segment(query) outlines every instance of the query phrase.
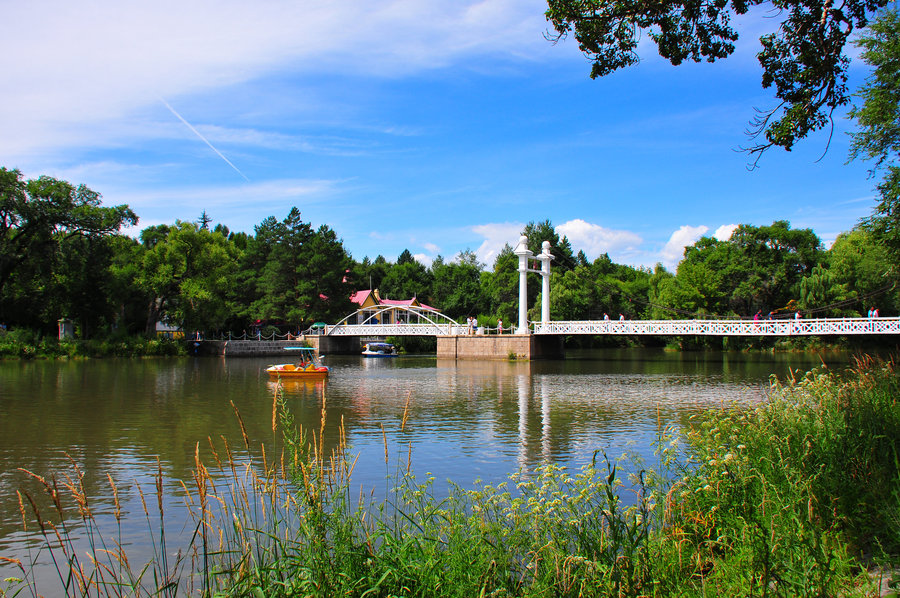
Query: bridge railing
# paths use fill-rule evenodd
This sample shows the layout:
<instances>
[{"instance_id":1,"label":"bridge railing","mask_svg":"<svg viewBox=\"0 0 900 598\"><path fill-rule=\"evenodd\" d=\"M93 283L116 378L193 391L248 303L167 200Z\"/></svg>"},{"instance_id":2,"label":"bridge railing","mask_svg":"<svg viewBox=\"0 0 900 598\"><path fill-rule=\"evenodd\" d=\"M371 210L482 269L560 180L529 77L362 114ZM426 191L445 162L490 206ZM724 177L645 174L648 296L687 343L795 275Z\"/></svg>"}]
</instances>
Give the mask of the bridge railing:
<instances>
[{"instance_id":1,"label":"bridge railing","mask_svg":"<svg viewBox=\"0 0 900 598\"><path fill-rule=\"evenodd\" d=\"M326 327L324 333L328 336L449 336L466 334L468 328L464 325L449 323L401 323L397 324L344 324Z\"/></svg>"},{"instance_id":2,"label":"bridge railing","mask_svg":"<svg viewBox=\"0 0 900 598\"><path fill-rule=\"evenodd\" d=\"M775 336L900 334L900 318L825 318L821 319L738 320L613 320L591 321L558 321L534 324L534 334L571 335L649 335L672 336L692 335L701 336Z\"/></svg>"}]
</instances>

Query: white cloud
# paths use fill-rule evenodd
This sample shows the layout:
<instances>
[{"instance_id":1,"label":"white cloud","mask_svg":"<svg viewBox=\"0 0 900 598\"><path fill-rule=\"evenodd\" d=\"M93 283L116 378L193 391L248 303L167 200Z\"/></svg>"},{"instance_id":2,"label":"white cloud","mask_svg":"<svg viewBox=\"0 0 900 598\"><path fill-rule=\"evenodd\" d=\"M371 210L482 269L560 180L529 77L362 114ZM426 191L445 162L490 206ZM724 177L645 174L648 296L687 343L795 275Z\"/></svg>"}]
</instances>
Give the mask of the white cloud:
<instances>
[{"instance_id":1,"label":"white cloud","mask_svg":"<svg viewBox=\"0 0 900 598\"><path fill-rule=\"evenodd\" d=\"M430 268L433 261L433 259L425 254L419 253L417 254L413 254L413 258L421 264L429 268Z\"/></svg>"},{"instance_id":2,"label":"white cloud","mask_svg":"<svg viewBox=\"0 0 900 598\"><path fill-rule=\"evenodd\" d=\"M612 259L616 260L614 256L621 256L633 254L643 242L642 238L635 233L629 231L609 229L596 224L589 223L581 219L574 219L557 226L555 230L561 236L565 236L570 242L574 251L583 250L590 261L607 252Z\"/></svg>"},{"instance_id":3,"label":"white cloud","mask_svg":"<svg viewBox=\"0 0 900 598\"><path fill-rule=\"evenodd\" d=\"M0 54L25 58L7 63L0 95L0 162L66 145L104 143L103 135L116 135L120 127L128 127L140 111L164 98L176 105L178 97L231 86L276 73L329 72L392 76L447 66L470 58L491 56L517 60L553 51L540 34L546 27L540 1L474 0L463 2L440 2L336 0L319 4L289 0L190 2L171 0L139 3L108 0L86 3L49 1L8 3L0 29Z\"/></svg>"},{"instance_id":4,"label":"white cloud","mask_svg":"<svg viewBox=\"0 0 900 598\"><path fill-rule=\"evenodd\" d=\"M492 223L473 226L471 230L485 239L475 252L478 258L487 268L491 269L497 256L506 244L514 247L517 242L525 225L521 223L508 223Z\"/></svg>"},{"instance_id":5,"label":"white cloud","mask_svg":"<svg viewBox=\"0 0 900 598\"><path fill-rule=\"evenodd\" d=\"M663 264L670 270L674 270L678 263L683 257L685 247L694 243L708 231L708 227L702 225L695 227L684 225L674 232L664 247L661 254Z\"/></svg>"},{"instance_id":6,"label":"white cloud","mask_svg":"<svg viewBox=\"0 0 900 598\"><path fill-rule=\"evenodd\" d=\"M730 238L733 232L737 229L739 225L735 224L727 224L719 227L716 230L713 234L713 237L720 241L728 241Z\"/></svg>"}]
</instances>

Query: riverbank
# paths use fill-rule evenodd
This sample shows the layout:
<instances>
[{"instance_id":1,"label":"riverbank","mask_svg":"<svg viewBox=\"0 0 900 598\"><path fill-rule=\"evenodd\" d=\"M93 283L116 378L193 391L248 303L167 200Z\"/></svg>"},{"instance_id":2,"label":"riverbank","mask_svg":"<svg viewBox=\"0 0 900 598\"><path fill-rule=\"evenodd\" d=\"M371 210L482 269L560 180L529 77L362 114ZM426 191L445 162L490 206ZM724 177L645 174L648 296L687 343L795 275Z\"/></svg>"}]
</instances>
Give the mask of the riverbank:
<instances>
[{"instance_id":1,"label":"riverbank","mask_svg":"<svg viewBox=\"0 0 900 598\"><path fill-rule=\"evenodd\" d=\"M64 339L42 336L29 330L17 330L6 332L0 332L0 359L55 359L117 357L150 357L188 355L188 349L184 341L169 339L150 339L139 336L84 340Z\"/></svg>"},{"instance_id":2,"label":"riverbank","mask_svg":"<svg viewBox=\"0 0 900 598\"><path fill-rule=\"evenodd\" d=\"M389 457L385 445L385 468L395 472L389 483L397 488L383 501L360 503L350 484L355 457L342 444L325 454L325 407L320 430L299 431L276 393L272 407L272 425L281 431L284 453L255 460L235 447L218 447L211 463L196 462L194 481L185 487L198 532L192 547L166 546L152 509L145 511L148 525L160 542L158 555L139 583L140 564L128 564L111 541L94 542L93 566L75 551L59 555L64 579L69 579L66 566L77 565L89 590L111 584L129 589L152 578L184 590L226 591L231 595L515 596L830 595L853 596L878 595L867 570L896 565L900 538L900 418L898 377L893 362L862 359L845 375L818 371L773 385L771 399L755 408L724 408L696 416L688 433L659 429L655 463L607 460L601 452L577 473L552 465L509 477L504 483L454 489L446 496L433 490L432 479L414 479L407 466L415 454ZM68 484L87 533L98 528L91 518L117 515L78 509L80 475L74 473ZM229 486L212 485L208 468L231 473ZM23 517L34 530L36 515L23 497ZM46 526L47 550L56 544L56 529ZM21 563L22 585L27 586L28 563ZM396 424L401 433L407 421L406 412ZM114 486L108 503L119 503ZM62 489L46 481L47 493ZM49 514L36 517L47 525Z\"/></svg>"}]
</instances>

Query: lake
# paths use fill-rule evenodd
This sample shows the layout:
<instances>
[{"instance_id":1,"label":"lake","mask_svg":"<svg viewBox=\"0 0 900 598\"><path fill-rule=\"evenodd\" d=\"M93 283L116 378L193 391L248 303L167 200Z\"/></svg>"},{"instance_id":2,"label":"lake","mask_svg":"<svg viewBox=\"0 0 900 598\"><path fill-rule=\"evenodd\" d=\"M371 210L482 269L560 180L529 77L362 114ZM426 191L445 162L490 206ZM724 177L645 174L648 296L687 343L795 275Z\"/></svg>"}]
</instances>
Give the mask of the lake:
<instances>
[{"instance_id":1,"label":"lake","mask_svg":"<svg viewBox=\"0 0 900 598\"><path fill-rule=\"evenodd\" d=\"M378 359L353 356L327 356L325 362L333 368L327 383L295 382L284 385L284 398L297 423L307 430L318 432L325 404L325 447L337 447L342 421L351 454L359 456L353 483L382 492L387 472L410 457L416 475L433 474L437 492L446 492L447 480L469 487L477 478L494 484L519 469L529 470L547 461L580 468L598 449L615 458L628 450L652 460L654 440L661 426L683 427L698 411L732 402L750 406L764 399L773 374L782 378L823 364L820 357L810 354L681 352L641 349L570 351L565 360L524 362L442 360L429 355ZM274 386L263 367L284 358L181 358L172 359L0 362L0 556L31 560L38 545L34 530L24 533L16 489L26 489L41 505L39 484L18 468L46 477L71 472L72 461L82 470L88 498L96 510L111 510L112 498L107 474L115 480L126 515L122 533L131 555L151 554L138 486L153 494L154 476L162 470L167 514L177 528L186 528L187 517L178 518L184 502L180 479L189 485L196 451L209 460L211 439L219 447L225 438L232 447L243 447L239 415L256 454L261 442L273 447L277 439L272 427ZM833 368L848 365L850 356L832 353L825 361ZM0 565L0 579L18 573L10 566Z\"/></svg>"}]
</instances>

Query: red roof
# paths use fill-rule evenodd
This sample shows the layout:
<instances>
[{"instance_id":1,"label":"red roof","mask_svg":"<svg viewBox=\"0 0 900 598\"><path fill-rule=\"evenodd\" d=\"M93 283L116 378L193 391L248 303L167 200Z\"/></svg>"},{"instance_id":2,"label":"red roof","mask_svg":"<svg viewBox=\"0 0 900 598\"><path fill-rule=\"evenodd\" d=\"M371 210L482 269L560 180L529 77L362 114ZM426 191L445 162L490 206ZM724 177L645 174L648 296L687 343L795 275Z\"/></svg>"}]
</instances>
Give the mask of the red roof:
<instances>
[{"instance_id":1,"label":"red roof","mask_svg":"<svg viewBox=\"0 0 900 598\"><path fill-rule=\"evenodd\" d=\"M351 302L361 305L363 304L368 296L373 291L369 290L361 290L353 293L350 297Z\"/></svg>"},{"instance_id":2,"label":"red roof","mask_svg":"<svg viewBox=\"0 0 900 598\"><path fill-rule=\"evenodd\" d=\"M428 309L428 310L437 311L436 309L432 307L420 302L416 299L402 300L393 300L383 299L379 304L389 306L408 307L412 307L413 302L417 302L421 308Z\"/></svg>"},{"instance_id":3,"label":"red roof","mask_svg":"<svg viewBox=\"0 0 900 598\"><path fill-rule=\"evenodd\" d=\"M377 305L403 307L411 307L413 302L417 302L421 308L433 311L437 311L438 310L419 301L415 298L406 300L395 300L383 299L379 300L376 298ZM373 291L369 289L370 290L360 290L353 293L350 297L351 302L360 305L362 305Z\"/></svg>"}]
</instances>

